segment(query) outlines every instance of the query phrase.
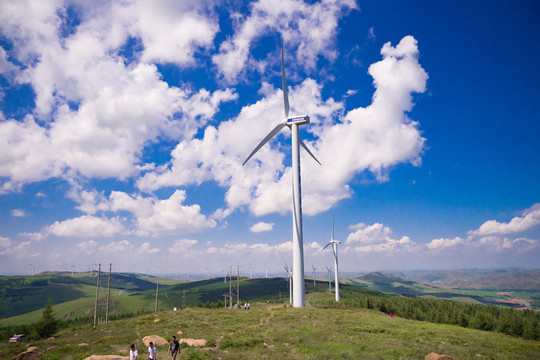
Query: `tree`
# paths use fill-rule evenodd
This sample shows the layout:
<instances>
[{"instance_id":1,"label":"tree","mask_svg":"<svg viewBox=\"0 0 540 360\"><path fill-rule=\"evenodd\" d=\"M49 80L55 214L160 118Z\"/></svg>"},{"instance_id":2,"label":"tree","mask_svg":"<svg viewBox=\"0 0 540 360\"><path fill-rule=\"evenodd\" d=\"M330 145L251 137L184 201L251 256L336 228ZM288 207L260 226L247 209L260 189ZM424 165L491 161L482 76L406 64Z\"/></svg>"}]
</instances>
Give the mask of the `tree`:
<instances>
[{"instance_id":1,"label":"tree","mask_svg":"<svg viewBox=\"0 0 540 360\"><path fill-rule=\"evenodd\" d=\"M46 338L51 336L56 333L60 326L60 321L54 317L54 315L52 307L52 303L51 299L49 299L46 306L43 310L42 314L42 318L35 324L35 329L41 338Z\"/></svg>"}]
</instances>

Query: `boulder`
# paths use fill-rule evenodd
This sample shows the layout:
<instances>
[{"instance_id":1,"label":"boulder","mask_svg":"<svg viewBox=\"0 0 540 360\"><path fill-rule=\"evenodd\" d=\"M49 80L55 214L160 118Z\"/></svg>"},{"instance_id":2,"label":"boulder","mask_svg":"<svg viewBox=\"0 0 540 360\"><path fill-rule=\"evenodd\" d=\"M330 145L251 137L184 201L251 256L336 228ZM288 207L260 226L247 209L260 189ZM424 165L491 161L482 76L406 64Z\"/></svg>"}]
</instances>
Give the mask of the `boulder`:
<instances>
[{"instance_id":1,"label":"boulder","mask_svg":"<svg viewBox=\"0 0 540 360\"><path fill-rule=\"evenodd\" d=\"M149 335L151 336L147 336L142 339L144 344L148 347L150 342L154 342L152 343L156 346L164 345L168 344L168 341L162 337L155 335Z\"/></svg>"},{"instance_id":2,"label":"boulder","mask_svg":"<svg viewBox=\"0 0 540 360\"><path fill-rule=\"evenodd\" d=\"M11 358L11 360L36 360L41 358L42 354L34 350L30 350L19 354Z\"/></svg>"},{"instance_id":3,"label":"boulder","mask_svg":"<svg viewBox=\"0 0 540 360\"><path fill-rule=\"evenodd\" d=\"M204 347L206 344L206 339L180 339L179 342L180 344L184 343L191 347Z\"/></svg>"}]
</instances>

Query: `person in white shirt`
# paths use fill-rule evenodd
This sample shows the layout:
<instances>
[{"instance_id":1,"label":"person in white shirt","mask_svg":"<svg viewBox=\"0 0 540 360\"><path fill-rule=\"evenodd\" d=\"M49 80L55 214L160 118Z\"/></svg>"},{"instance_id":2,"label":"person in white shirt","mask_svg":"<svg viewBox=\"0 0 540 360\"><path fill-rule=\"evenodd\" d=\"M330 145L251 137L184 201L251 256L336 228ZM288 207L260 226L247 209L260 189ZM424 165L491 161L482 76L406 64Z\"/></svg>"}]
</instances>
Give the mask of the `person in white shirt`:
<instances>
[{"instance_id":1,"label":"person in white shirt","mask_svg":"<svg viewBox=\"0 0 540 360\"><path fill-rule=\"evenodd\" d=\"M138 358L138 353L136 349L135 348L134 344L131 344L130 349L129 356L129 360L137 360Z\"/></svg>"},{"instance_id":2,"label":"person in white shirt","mask_svg":"<svg viewBox=\"0 0 540 360\"><path fill-rule=\"evenodd\" d=\"M149 343L148 352L148 360L156 360L157 356L157 349L154 347L153 342L151 342Z\"/></svg>"}]
</instances>

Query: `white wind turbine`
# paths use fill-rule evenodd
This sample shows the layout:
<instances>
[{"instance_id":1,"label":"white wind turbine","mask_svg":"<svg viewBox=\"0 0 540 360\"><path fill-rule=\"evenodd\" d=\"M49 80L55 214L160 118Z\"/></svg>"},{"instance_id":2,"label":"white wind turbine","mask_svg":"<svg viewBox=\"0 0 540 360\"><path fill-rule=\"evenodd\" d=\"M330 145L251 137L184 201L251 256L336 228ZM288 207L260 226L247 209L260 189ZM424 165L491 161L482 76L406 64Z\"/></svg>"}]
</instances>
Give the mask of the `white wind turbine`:
<instances>
[{"instance_id":1,"label":"white wind turbine","mask_svg":"<svg viewBox=\"0 0 540 360\"><path fill-rule=\"evenodd\" d=\"M287 274L288 278L290 294L290 304L292 304L293 300L293 285L291 280L293 275L287 265L286 264L284 268Z\"/></svg>"},{"instance_id":2,"label":"white wind turbine","mask_svg":"<svg viewBox=\"0 0 540 360\"><path fill-rule=\"evenodd\" d=\"M301 196L300 165L300 157L299 144L320 164L320 163L311 152L303 141L299 137L299 126L311 122L308 115L289 116L289 106L288 95L285 77L283 43L282 39L282 80L285 118L278 124L274 128L257 146L247 158L242 165L243 165L263 146L286 126L292 131L291 142L292 140L292 183L293 207L292 211L293 225L293 265L292 269L293 283L293 307L301 307L305 306L304 263L303 248L302 213Z\"/></svg>"},{"instance_id":3,"label":"white wind turbine","mask_svg":"<svg viewBox=\"0 0 540 360\"><path fill-rule=\"evenodd\" d=\"M341 242L334 239L334 222L333 220L332 229L331 239L329 242L323 249L323 250L327 248L328 246L332 245L333 252L334 256L334 262L335 284L335 299L338 303L340 299L339 294L338 264L338 260L337 245L342 243Z\"/></svg>"}]
</instances>

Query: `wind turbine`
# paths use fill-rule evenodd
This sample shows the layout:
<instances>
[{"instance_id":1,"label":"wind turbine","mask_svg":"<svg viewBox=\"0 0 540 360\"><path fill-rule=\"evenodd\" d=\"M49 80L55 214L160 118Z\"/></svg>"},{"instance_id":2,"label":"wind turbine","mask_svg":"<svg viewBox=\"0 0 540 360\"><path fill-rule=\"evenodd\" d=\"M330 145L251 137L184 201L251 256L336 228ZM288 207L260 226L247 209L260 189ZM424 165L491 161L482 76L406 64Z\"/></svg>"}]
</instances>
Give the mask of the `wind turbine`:
<instances>
[{"instance_id":1,"label":"wind turbine","mask_svg":"<svg viewBox=\"0 0 540 360\"><path fill-rule=\"evenodd\" d=\"M290 294L290 304L294 303L293 302L293 283L291 282L292 276L290 275L293 275L287 265L286 264L284 268L287 274L288 278Z\"/></svg>"},{"instance_id":2,"label":"wind turbine","mask_svg":"<svg viewBox=\"0 0 540 360\"><path fill-rule=\"evenodd\" d=\"M328 272L329 286L329 292L331 292L331 270L327 265L326 267Z\"/></svg>"},{"instance_id":3,"label":"wind turbine","mask_svg":"<svg viewBox=\"0 0 540 360\"><path fill-rule=\"evenodd\" d=\"M32 278L34 275L35 269L35 265L37 265L37 262L34 263L28 264L32 266Z\"/></svg>"},{"instance_id":4,"label":"wind turbine","mask_svg":"<svg viewBox=\"0 0 540 360\"><path fill-rule=\"evenodd\" d=\"M338 262L337 245L342 243L341 242L334 239L334 222L333 220L332 229L331 239L329 242L323 249L323 250L327 248L328 246L332 245L333 252L334 256L334 262L335 282L335 298L336 302L339 302L339 289L338 268Z\"/></svg>"},{"instance_id":5,"label":"wind turbine","mask_svg":"<svg viewBox=\"0 0 540 360\"><path fill-rule=\"evenodd\" d=\"M316 286L315 275L315 271L316 269L312 263L313 275L313 284L314 288Z\"/></svg>"},{"instance_id":6,"label":"wind turbine","mask_svg":"<svg viewBox=\"0 0 540 360\"><path fill-rule=\"evenodd\" d=\"M306 115L289 116L289 106L288 95L285 77L283 39L282 40L282 50L281 54L282 66L282 82L284 102L284 110L285 118L277 124L271 132L263 139L246 159L242 165L243 165L263 146L286 126L292 131L291 142L292 140L292 189L293 207L292 211L293 227L293 267L292 267L294 291L293 302L293 307L301 307L305 306L304 264L303 247L302 213L301 196L300 165L300 145L320 164L304 142L299 137L299 126L310 122L310 117Z\"/></svg>"}]
</instances>

